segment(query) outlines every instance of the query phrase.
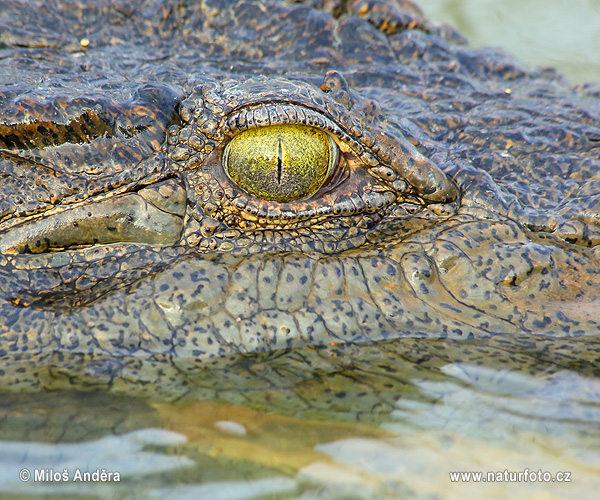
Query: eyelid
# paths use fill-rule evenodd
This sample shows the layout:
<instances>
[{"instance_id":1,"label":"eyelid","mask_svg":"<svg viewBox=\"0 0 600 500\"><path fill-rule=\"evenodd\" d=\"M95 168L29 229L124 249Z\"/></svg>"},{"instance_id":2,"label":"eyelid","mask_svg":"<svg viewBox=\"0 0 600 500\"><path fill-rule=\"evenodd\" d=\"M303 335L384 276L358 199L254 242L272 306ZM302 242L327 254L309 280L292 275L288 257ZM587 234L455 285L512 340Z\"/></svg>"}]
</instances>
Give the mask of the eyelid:
<instances>
[{"instance_id":1,"label":"eyelid","mask_svg":"<svg viewBox=\"0 0 600 500\"><path fill-rule=\"evenodd\" d=\"M379 162L358 138L358 134L353 134L345 128L358 129L358 124L352 122L350 117L346 115L334 118L328 116L321 111L306 106L306 105L287 101L262 103L257 105L249 105L233 110L227 118L224 124L224 133L231 138L239 133L252 128L274 125L283 125L287 124L311 126L322 130L331 135L343 154L351 151L369 165L373 165ZM347 122L350 127L343 127L337 124Z\"/></svg>"}]
</instances>

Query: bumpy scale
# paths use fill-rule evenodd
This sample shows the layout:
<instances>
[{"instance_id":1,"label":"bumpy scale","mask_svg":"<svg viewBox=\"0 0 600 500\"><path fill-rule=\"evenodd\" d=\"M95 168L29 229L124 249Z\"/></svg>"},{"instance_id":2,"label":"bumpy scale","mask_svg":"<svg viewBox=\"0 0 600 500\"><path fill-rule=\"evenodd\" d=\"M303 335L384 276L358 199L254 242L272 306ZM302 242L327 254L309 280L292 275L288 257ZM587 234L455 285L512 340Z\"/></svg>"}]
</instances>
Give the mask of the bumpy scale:
<instances>
[{"instance_id":1,"label":"bumpy scale","mask_svg":"<svg viewBox=\"0 0 600 500\"><path fill-rule=\"evenodd\" d=\"M504 54L470 49L452 28L432 24L409 2L358 1L320 7L267 0L181 4L149 0L124 13L119 3L40 5L41 26L11 1L2 10L3 41L0 77L0 354L53 352L122 355L164 354L193 360L298 346L412 337L469 338L527 335L537 338L591 335L600 331L600 159L600 95L594 86L571 89L559 75L547 70L526 71ZM285 141L307 131L325 145L319 154ZM269 153L256 153L270 140ZM90 44L79 44L83 32Z\"/></svg>"}]
</instances>

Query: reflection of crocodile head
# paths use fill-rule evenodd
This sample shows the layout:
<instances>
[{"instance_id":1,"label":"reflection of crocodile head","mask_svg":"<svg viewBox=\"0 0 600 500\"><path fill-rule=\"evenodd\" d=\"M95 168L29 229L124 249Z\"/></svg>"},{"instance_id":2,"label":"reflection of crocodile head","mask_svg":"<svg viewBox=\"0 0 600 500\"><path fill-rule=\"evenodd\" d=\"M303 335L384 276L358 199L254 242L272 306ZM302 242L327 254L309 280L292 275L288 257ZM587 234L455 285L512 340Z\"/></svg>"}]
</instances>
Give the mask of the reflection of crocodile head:
<instances>
[{"instance_id":1,"label":"reflection of crocodile head","mask_svg":"<svg viewBox=\"0 0 600 500\"><path fill-rule=\"evenodd\" d=\"M526 72L503 54L469 49L450 28L431 25L413 6L357 1L329 11L291 3L247 1L226 9L224 2L166 6L161 10L71 7L67 12L43 12L45 42L28 34L35 22L24 13L15 14L15 35L5 35L3 87L0 91L0 314L0 351L52 350L130 354L166 353L195 357L275 349L298 345L369 340L404 336L477 337L516 332L562 336L599 332L600 280L599 126L600 100L592 87L571 91L560 77L549 71ZM79 45L67 33L89 33L90 42ZM55 15L71 28L52 32Z\"/></svg>"}]
</instances>

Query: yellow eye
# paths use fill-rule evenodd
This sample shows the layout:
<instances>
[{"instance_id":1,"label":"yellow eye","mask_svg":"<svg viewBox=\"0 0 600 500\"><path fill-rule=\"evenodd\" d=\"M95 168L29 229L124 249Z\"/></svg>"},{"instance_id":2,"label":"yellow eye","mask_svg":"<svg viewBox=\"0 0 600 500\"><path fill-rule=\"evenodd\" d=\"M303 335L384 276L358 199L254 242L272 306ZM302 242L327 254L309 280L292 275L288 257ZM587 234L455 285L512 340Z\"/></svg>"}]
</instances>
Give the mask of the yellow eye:
<instances>
[{"instance_id":1,"label":"yellow eye","mask_svg":"<svg viewBox=\"0 0 600 500\"><path fill-rule=\"evenodd\" d=\"M252 195L265 200L281 202L289 202L309 197L320 189L336 164L338 156L338 147L334 140L326 133L319 129L307 126L286 124L288 125L275 125L247 130L234 137L225 148L223 159L223 165L229 177L241 188Z\"/></svg>"}]
</instances>

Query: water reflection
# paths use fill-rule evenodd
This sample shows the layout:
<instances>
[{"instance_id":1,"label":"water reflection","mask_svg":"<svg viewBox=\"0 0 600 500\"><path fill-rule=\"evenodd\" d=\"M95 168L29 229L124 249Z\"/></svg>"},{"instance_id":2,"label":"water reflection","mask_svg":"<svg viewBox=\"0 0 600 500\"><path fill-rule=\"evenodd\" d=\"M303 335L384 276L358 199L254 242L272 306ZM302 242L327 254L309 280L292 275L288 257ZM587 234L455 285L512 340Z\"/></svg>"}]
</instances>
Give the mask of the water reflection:
<instances>
[{"instance_id":1,"label":"water reflection","mask_svg":"<svg viewBox=\"0 0 600 500\"><path fill-rule=\"evenodd\" d=\"M401 399L397 403L397 409L392 412L392 416L408 424L385 423L384 428L397 430L407 425L431 429L445 429L459 432L475 437L504 440L512 438L518 428L519 432L530 431L552 436L568 433L572 444L577 431L584 431L585 442L592 437L600 443L600 381L581 376L573 372L560 371L542 379L516 372L495 370L456 363L445 366L440 370L453 378L443 382L435 382L426 380L414 381L424 395L429 396L434 404Z\"/></svg>"},{"instance_id":2,"label":"water reflection","mask_svg":"<svg viewBox=\"0 0 600 500\"><path fill-rule=\"evenodd\" d=\"M449 376L446 381L414 380L421 391L420 400L400 398L389 422L383 423L382 427L395 433L395 437L387 439L352 438L319 445L315 448L335 462L315 462L299 471L303 479L328 485L335 483L362 498L395 498L399 495L415 498L462 499L469 498L595 498L600 481L600 381L563 371L542 379L519 373L470 366L458 363L446 365L441 371ZM484 472L485 482L451 482L450 472ZM507 482L511 473L528 471L528 481ZM569 472L569 482L557 482L559 472ZM552 474L549 482L540 481L538 471ZM487 482L487 472L494 472L495 482Z\"/></svg>"},{"instance_id":3,"label":"water reflection","mask_svg":"<svg viewBox=\"0 0 600 500\"><path fill-rule=\"evenodd\" d=\"M68 492L84 493L101 491L101 497L107 490L121 489L119 483L135 476L145 476L162 473L183 467L193 466L194 462L185 456L173 456L144 449L149 446L163 447L180 445L186 442L187 438L180 434L159 429L143 429L120 436L107 436L97 440L77 443L47 443L16 441L4 441L0 443L0 492L5 493L34 493L38 495L49 493Z\"/></svg>"},{"instance_id":4,"label":"water reflection","mask_svg":"<svg viewBox=\"0 0 600 500\"><path fill-rule=\"evenodd\" d=\"M196 500L200 499L221 500L249 500L262 498L273 495L280 495L296 491L296 484L293 479L280 477L266 479L249 481L244 482L240 481L234 482L216 482L212 484L196 485L183 485L170 489L162 489L151 492L149 499L170 500Z\"/></svg>"},{"instance_id":5,"label":"water reflection","mask_svg":"<svg viewBox=\"0 0 600 500\"><path fill-rule=\"evenodd\" d=\"M108 392L62 392L4 395L0 406L0 498L10 494L36 499L48 495L132 500L137 498L328 499L591 498L600 486L600 381L595 377L594 338L537 344L530 339L519 341L474 344L424 339L320 349L312 348L245 360L234 368L230 363L224 371L166 371L166 365L160 365L161 374L190 391L176 402L133 397L134 389L148 391L148 385L123 385L127 398ZM121 481L98 483L20 482L19 473L23 468L65 469L120 471ZM551 473L570 472L570 482L451 482L450 472L516 472L525 470ZM474 360L478 349L485 354L486 363L476 364L466 361L468 351ZM209 400L198 397L217 382L220 387ZM568 344L569 356L564 363L559 355ZM567 365L588 366L581 372L567 369ZM138 371L153 379L154 373Z\"/></svg>"}]
</instances>

